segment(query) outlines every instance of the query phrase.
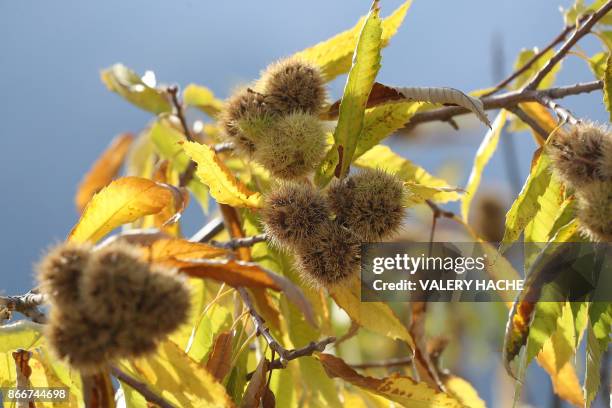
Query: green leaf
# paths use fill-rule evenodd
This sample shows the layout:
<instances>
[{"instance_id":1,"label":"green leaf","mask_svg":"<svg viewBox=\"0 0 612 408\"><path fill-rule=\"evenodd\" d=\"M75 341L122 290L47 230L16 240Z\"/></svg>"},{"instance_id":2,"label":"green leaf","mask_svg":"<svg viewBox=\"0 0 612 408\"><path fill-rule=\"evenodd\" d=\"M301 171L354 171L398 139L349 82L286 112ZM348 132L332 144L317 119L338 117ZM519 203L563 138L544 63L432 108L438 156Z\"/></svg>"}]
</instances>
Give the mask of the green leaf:
<instances>
[{"instance_id":1,"label":"green leaf","mask_svg":"<svg viewBox=\"0 0 612 408\"><path fill-rule=\"evenodd\" d=\"M366 168L382 169L392 174L394 174L404 182L415 183L421 186L431 188L445 188L449 190L437 192L432 196L428 198L436 202L443 203L460 199L461 195L455 191L450 191L453 188L444 180L433 176L424 169L416 165L410 161L396 154L388 146L378 145L369 150L356 160L354 164L359 167ZM406 188L414 190L415 186L414 184Z\"/></svg>"},{"instance_id":2,"label":"green leaf","mask_svg":"<svg viewBox=\"0 0 612 408\"><path fill-rule=\"evenodd\" d=\"M190 84L183 90L183 101L187 106L191 106L197 108L212 117L216 117L223 108L223 102L215 97L212 91L205 87L194 84Z\"/></svg>"},{"instance_id":3,"label":"green leaf","mask_svg":"<svg viewBox=\"0 0 612 408\"><path fill-rule=\"evenodd\" d=\"M514 81L512 85L513 89L518 89L527 84L527 83L552 57L555 53L555 50L551 49L540 56L534 64L533 64ZM538 50L537 48L533 49L525 49L521 51L514 65L515 70L524 66L527 61L534 57ZM544 89L549 88L554 84L557 74L561 67L561 64L557 64L544 78L538 86L538 89Z\"/></svg>"},{"instance_id":4,"label":"green leaf","mask_svg":"<svg viewBox=\"0 0 612 408\"><path fill-rule=\"evenodd\" d=\"M197 362L202 362L211 350L215 336L220 332L227 329L231 326L232 319L231 312L225 307L213 303L205 312L201 314L200 318L195 327L193 327L193 332L186 349L188 355Z\"/></svg>"},{"instance_id":5,"label":"green leaf","mask_svg":"<svg viewBox=\"0 0 612 408\"><path fill-rule=\"evenodd\" d=\"M561 317L563 302L545 302L537 302L535 306L535 311L530 325L527 343L526 360L527 365L540 352L546 340L550 338L557 328L557 320Z\"/></svg>"},{"instance_id":6,"label":"green leaf","mask_svg":"<svg viewBox=\"0 0 612 408\"><path fill-rule=\"evenodd\" d=\"M465 193L461 205L461 211L463 220L467 223L471 203L479 187L483 170L496 150L499 140L501 134L507 118L507 111L501 110L494 122L491 129L487 133L483 139L479 147L475 157L473 167L465 189Z\"/></svg>"},{"instance_id":7,"label":"green leaf","mask_svg":"<svg viewBox=\"0 0 612 408\"><path fill-rule=\"evenodd\" d=\"M514 202L506 215L506 228L502 242L501 251L505 250L512 243L517 240L521 233L537 213L540 208L539 198L545 193L551 181L550 161L547 155L541 151L536 152L537 158L533 167L519 195Z\"/></svg>"},{"instance_id":8,"label":"green leaf","mask_svg":"<svg viewBox=\"0 0 612 408\"><path fill-rule=\"evenodd\" d=\"M316 45L295 54L296 57L305 59L314 63L320 67L326 81L331 81L336 77L349 71L351 67L351 61L360 33L365 17L362 17L354 27ZM407 0L382 22L382 26L381 47L385 47L401 25L408 9L413 1Z\"/></svg>"},{"instance_id":9,"label":"green leaf","mask_svg":"<svg viewBox=\"0 0 612 408\"><path fill-rule=\"evenodd\" d=\"M603 93L604 93L603 100L606 108L609 113L610 117L610 121L612 121L612 53L610 53L606 60L606 67L605 71Z\"/></svg>"},{"instance_id":10,"label":"green leaf","mask_svg":"<svg viewBox=\"0 0 612 408\"><path fill-rule=\"evenodd\" d=\"M117 93L133 104L144 110L157 114L171 111L172 107L167 97L166 92L148 85L133 71L121 64L116 64L111 67L101 72L101 79L108 89Z\"/></svg>"},{"instance_id":11,"label":"green leaf","mask_svg":"<svg viewBox=\"0 0 612 408\"><path fill-rule=\"evenodd\" d=\"M380 19L378 2L375 2L362 28L353 59L353 64L349 73L340 105L338 123L334 133L335 146L331 149L339 152L340 174L343 178L348 172L357 144L358 139L363 129L366 104L380 66L382 41L381 40L382 28Z\"/></svg>"},{"instance_id":12,"label":"green leaf","mask_svg":"<svg viewBox=\"0 0 612 408\"><path fill-rule=\"evenodd\" d=\"M588 60L589 66L591 70L597 79L602 80L605 78L607 65L608 53L601 52L594 55Z\"/></svg>"}]
</instances>

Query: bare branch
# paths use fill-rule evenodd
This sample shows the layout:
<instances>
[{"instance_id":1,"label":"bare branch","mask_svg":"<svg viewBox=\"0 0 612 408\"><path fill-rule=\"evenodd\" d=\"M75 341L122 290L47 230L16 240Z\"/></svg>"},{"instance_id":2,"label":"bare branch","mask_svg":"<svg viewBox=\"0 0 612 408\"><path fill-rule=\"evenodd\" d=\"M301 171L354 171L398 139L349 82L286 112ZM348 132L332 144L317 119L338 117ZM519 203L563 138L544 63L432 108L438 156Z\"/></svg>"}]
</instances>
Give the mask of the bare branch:
<instances>
[{"instance_id":1,"label":"bare branch","mask_svg":"<svg viewBox=\"0 0 612 408\"><path fill-rule=\"evenodd\" d=\"M241 238L236 238L228 241L222 242L213 240L209 242L209 244L216 247L230 250L234 250L238 248L245 247L249 247L261 242L266 242L267 238L266 234L260 234L249 237Z\"/></svg>"},{"instance_id":2,"label":"bare branch","mask_svg":"<svg viewBox=\"0 0 612 408\"><path fill-rule=\"evenodd\" d=\"M535 90L544 78L566 55L577 42L584 36L590 32L592 27L612 9L612 0L608 0L601 8L587 18L576 30L555 54L529 82L524 88L527 90Z\"/></svg>"},{"instance_id":3,"label":"bare branch","mask_svg":"<svg viewBox=\"0 0 612 408\"><path fill-rule=\"evenodd\" d=\"M214 219L210 221L191 237L189 241L196 242L206 243L209 241L216 235L221 232L224 228L224 220L220 217Z\"/></svg>"},{"instance_id":4,"label":"bare branch","mask_svg":"<svg viewBox=\"0 0 612 408\"><path fill-rule=\"evenodd\" d=\"M603 85L603 81L590 81L592 82L580 83L568 86L552 88L541 90L518 90L495 95L488 96L481 99L485 110L497 109L504 108L508 109L517 105L523 102L538 102L540 98L545 97L553 99L560 99L568 96L591 92L602 89ZM450 106L422 112L415 114L406 125L404 130L409 130L420 124L435 121L448 121L456 116L470 113L467 109L457 106Z\"/></svg>"},{"instance_id":5,"label":"bare branch","mask_svg":"<svg viewBox=\"0 0 612 408\"><path fill-rule=\"evenodd\" d=\"M45 301L45 296L37 292L35 288L33 290L23 295L17 296L0 296L0 307L4 307L9 311L15 311L24 315L29 318L34 322L44 324L46 321L46 316L39 310L38 306L42 305Z\"/></svg>"},{"instance_id":6,"label":"bare branch","mask_svg":"<svg viewBox=\"0 0 612 408\"><path fill-rule=\"evenodd\" d=\"M228 151L232 151L236 148L235 147L234 143L230 142L226 142L222 143L219 143L213 146L216 153L220 153Z\"/></svg>"},{"instance_id":7,"label":"bare branch","mask_svg":"<svg viewBox=\"0 0 612 408\"><path fill-rule=\"evenodd\" d=\"M167 88L167 92L170 94L174 109L174 114L179 120L183 129L183 131L188 141L192 142L194 139L192 135L189 127L185 118L182 105L178 99L178 93L179 91L178 86L174 85Z\"/></svg>"},{"instance_id":8,"label":"bare branch","mask_svg":"<svg viewBox=\"0 0 612 408\"><path fill-rule=\"evenodd\" d=\"M571 124L576 124L580 121L568 110L557 103L551 98L545 95L538 96L538 102L544 106L554 111L563 123L568 122Z\"/></svg>"},{"instance_id":9,"label":"bare branch","mask_svg":"<svg viewBox=\"0 0 612 408\"><path fill-rule=\"evenodd\" d=\"M173 408L175 407L161 397L159 396L149 389L147 385L135 379L116 367L111 367L111 374L119 380L127 384L135 390L144 397L147 401L156 405L162 408Z\"/></svg>"},{"instance_id":10,"label":"bare branch","mask_svg":"<svg viewBox=\"0 0 612 408\"><path fill-rule=\"evenodd\" d=\"M328 345L336 341L336 337L329 337L317 342L312 342L303 348L290 350L285 350L287 359L283 362L283 358L275 359L269 364L269 370L277 369L285 367L287 362L291 360L296 359L300 357L310 356L316 352L323 352ZM250 372L252 373L247 374L247 380L251 380L250 379L255 372Z\"/></svg>"}]
</instances>

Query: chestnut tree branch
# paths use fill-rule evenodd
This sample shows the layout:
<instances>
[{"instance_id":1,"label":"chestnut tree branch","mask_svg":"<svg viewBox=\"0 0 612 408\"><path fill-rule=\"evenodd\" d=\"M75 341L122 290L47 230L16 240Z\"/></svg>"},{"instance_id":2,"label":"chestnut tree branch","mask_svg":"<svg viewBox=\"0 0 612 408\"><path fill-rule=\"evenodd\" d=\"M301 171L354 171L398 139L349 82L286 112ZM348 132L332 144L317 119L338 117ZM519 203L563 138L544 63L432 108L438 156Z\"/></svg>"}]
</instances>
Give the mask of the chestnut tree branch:
<instances>
[{"instance_id":1,"label":"chestnut tree branch","mask_svg":"<svg viewBox=\"0 0 612 408\"><path fill-rule=\"evenodd\" d=\"M208 242L210 246L211 245L216 247L230 250L234 250L243 247L249 247L261 242L265 242L267 239L267 235L262 233L257 235L241 238L235 238L228 241L221 242L221 241L212 240Z\"/></svg>"},{"instance_id":2,"label":"chestnut tree branch","mask_svg":"<svg viewBox=\"0 0 612 408\"><path fill-rule=\"evenodd\" d=\"M524 89L529 90L535 90L548 73L563 59L575 44L583 37L590 32L592 27L612 9L612 0L608 0L604 5L600 7L597 11L586 18L583 23L579 25L573 33L546 64L542 67L530 81L525 85Z\"/></svg>"},{"instance_id":3,"label":"chestnut tree branch","mask_svg":"<svg viewBox=\"0 0 612 408\"><path fill-rule=\"evenodd\" d=\"M567 86L538 90L523 89L485 97L481 98L485 110L498 109L504 108L509 109L523 102L537 102L544 97L552 99L560 99L568 96L591 92L602 89L603 85L603 81L599 80L583 83L579 83ZM470 113L470 111L460 106L450 106L417 113L413 116L406 125L404 130L409 130L423 123L438 121L448 121L456 116Z\"/></svg>"},{"instance_id":4,"label":"chestnut tree branch","mask_svg":"<svg viewBox=\"0 0 612 408\"><path fill-rule=\"evenodd\" d=\"M38 293L36 289L34 289L24 295L16 296L0 296L0 306L10 311L14 311L22 314L29 318L34 322L42 324L46 323L46 316L37 308L45 302L45 295Z\"/></svg>"}]
</instances>

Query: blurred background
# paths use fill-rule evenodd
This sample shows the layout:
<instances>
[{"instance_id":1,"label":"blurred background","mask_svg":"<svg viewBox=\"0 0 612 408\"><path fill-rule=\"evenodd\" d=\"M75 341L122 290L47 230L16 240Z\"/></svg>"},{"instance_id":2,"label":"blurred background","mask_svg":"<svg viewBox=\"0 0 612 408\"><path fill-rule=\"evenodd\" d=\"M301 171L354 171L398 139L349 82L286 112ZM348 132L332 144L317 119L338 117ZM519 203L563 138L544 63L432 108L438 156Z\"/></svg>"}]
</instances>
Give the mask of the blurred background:
<instances>
[{"instance_id":1,"label":"blurred background","mask_svg":"<svg viewBox=\"0 0 612 408\"><path fill-rule=\"evenodd\" d=\"M153 69L159 82L185 85L192 82L210 87L217 96L224 98L235 86L254 79L269 62L309 46L351 27L369 9L370 1L338 0L231 2L176 0L172 2L153 2L144 0L92 2L57 0L50 2L0 0L0 169L2 228L0 251L0 294L25 293L33 284L32 266L46 247L64 238L78 217L73 201L76 186L87 169L116 134L127 131L138 132L152 117L107 91L99 79L100 70L119 61L140 73ZM474 0L468 1L414 0L404 23L383 54L383 65L378 78L381 83L400 86L450 86L466 91L489 87L510 72L520 49L545 45L564 28L560 7L571 7L571 0ZM388 140L397 152L461 187L465 184L477 148L487 128L467 116L460 119L460 132L443 123L419 127L409 135ZM465 346L478 351L465 356L459 374L473 382L488 405L503 407L513 386L498 367L503 318L488 328L481 314L463 319L481 331L490 330L489 347ZM505 134L501 146L485 171L481 191L494 195L507 207L527 175L535 144L529 132ZM558 403L550 399L550 381L534 363L528 375L526 397L535 407ZM608 118L598 93L564 99L564 104L578 116L602 121ZM593 79L585 61L569 55L556 82L560 86ZM195 202L187 214L186 234L195 232L205 220ZM516 149L517 170L509 174L507 149L510 138ZM589 56L602 49L599 43L590 37L580 44ZM382 15L387 15L402 2L398 0L382 0ZM345 76L331 84L334 100L341 94ZM417 213L411 221L416 229L423 227Z\"/></svg>"}]
</instances>

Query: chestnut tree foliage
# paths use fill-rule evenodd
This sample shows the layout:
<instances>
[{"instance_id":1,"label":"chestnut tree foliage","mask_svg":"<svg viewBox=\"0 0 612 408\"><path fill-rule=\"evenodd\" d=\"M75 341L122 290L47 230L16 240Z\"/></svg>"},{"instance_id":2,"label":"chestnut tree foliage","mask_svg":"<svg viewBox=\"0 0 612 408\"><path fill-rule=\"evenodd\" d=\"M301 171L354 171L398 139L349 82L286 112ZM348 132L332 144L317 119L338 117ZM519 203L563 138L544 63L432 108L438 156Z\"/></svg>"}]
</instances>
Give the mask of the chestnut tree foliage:
<instances>
[{"instance_id":1,"label":"chestnut tree foliage","mask_svg":"<svg viewBox=\"0 0 612 408\"><path fill-rule=\"evenodd\" d=\"M338 406L479 407L486 405L471 384L442 366L440 356L453 334L443 341L427 334L424 323L433 317L424 303L416 302L397 308L381 302L360 302L359 244L387 240L399 227L407 210L420 207L432 210L434 223L441 217L454 221L497 262L487 269L494 280L521 276L503 256L512 243L605 242L612 240L612 134L609 128L575 116L558 102L563 96L600 91L612 119L612 31L612 1L578 2L565 13L565 30L545 48L525 50L518 54L514 74L494 87L465 94L452 88L398 88L376 82L383 51L399 28L412 4L408 0L383 19L377 0L353 28L271 65L260 78L222 102L205 86L190 84L184 87L158 85L152 72L141 76L119 63L101 72L106 88L153 115L139 135L119 134L84 177L74 200L81 215L64 242L46 255L38 268L39 286L24 296L0 297L0 387L67 387L71 393L65 403L35 402L35 406L115 407L116 399L128 407L257 407ZM590 406L600 386L600 364L609 344L612 305L602 302L536 302L551 280L542 277L548 267L537 254L526 259L526 287L517 299L506 299L509 312L502 357L510 375L521 381L526 366L534 359L550 376L556 395L577 406ZM406 133L421 123L443 120L455 126L454 116L472 114L483 124L483 136L466 186L453 186L380 143L400 129ZM504 128L512 132L529 129L537 145L528 178L505 217L505 231L499 247L471 224L470 212L484 170L497 148ZM599 37L604 51L591 56L580 53L595 77L560 86L554 84L563 60L583 36ZM199 205L211 221L192 238L183 235L180 216L188 205ZM326 83L346 74L344 93L335 104L327 95ZM393 355L381 357L374 348L346 347L354 339L392 346ZM440 208L451 201L460 203L460 215ZM207 120L187 121L187 110L206 116ZM576 369L575 358L584 360L584 376ZM585 355L576 355L584 338ZM496 111L492 122L484 111ZM541 253L555 250L545 244Z\"/></svg>"}]
</instances>

